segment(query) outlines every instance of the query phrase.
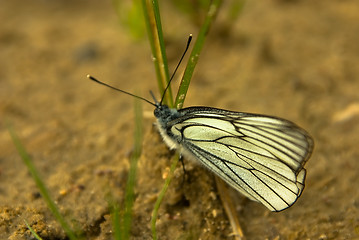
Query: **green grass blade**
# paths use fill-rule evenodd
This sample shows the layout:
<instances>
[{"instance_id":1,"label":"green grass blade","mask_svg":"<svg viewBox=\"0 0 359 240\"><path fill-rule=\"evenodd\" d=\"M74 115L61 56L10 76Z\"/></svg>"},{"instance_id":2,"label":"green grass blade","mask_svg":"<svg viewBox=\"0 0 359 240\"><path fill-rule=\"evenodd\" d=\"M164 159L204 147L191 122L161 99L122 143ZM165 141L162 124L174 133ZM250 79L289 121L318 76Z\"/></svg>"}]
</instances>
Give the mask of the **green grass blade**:
<instances>
[{"instance_id":1,"label":"green grass blade","mask_svg":"<svg viewBox=\"0 0 359 240\"><path fill-rule=\"evenodd\" d=\"M144 38L145 32L145 24L144 24L142 11L141 0L124 1L122 0L112 0L113 6L117 14L119 20L122 25L123 26L127 29L131 36L136 40L140 40Z\"/></svg>"},{"instance_id":2,"label":"green grass blade","mask_svg":"<svg viewBox=\"0 0 359 240\"><path fill-rule=\"evenodd\" d=\"M227 13L229 21L234 22L240 16L246 2L246 0L235 0L234 2L233 0L228 9L229 9L228 14Z\"/></svg>"},{"instance_id":3,"label":"green grass blade","mask_svg":"<svg viewBox=\"0 0 359 240\"><path fill-rule=\"evenodd\" d=\"M36 239L41 240L43 239L32 229L32 228L25 219L24 221L27 227Z\"/></svg>"},{"instance_id":4,"label":"green grass blade","mask_svg":"<svg viewBox=\"0 0 359 240\"><path fill-rule=\"evenodd\" d=\"M183 106L183 105L189 86L193 73L202 49L207 35L209 31L210 27L216 16L220 6L222 2L221 0L213 0L210 6L205 19L204 23L201 27L197 38L193 48L182 79L175 101L175 107L180 110Z\"/></svg>"},{"instance_id":5,"label":"green grass blade","mask_svg":"<svg viewBox=\"0 0 359 240\"><path fill-rule=\"evenodd\" d=\"M134 141L134 149L130 159L130 167L127 185L126 186L125 202L122 227L123 228L122 237L126 240L130 238L130 233L132 221L132 210L135 198L134 188L136 183L137 165L139 159L141 154L142 148L143 127L142 126L142 110L141 103L137 98L135 101L135 122L136 128L135 126Z\"/></svg>"},{"instance_id":6,"label":"green grass blade","mask_svg":"<svg viewBox=\"0 0 359 240\"><path fill-rule=\"evenodd\" d=\"M160 13L158 4L157 0L149 1L151 0L142 0L145 19L148 34L151 48L154 58L154 62L157 75L159 91L163 94L164 90L166 86L169 81L169 75L167 59L164 42L163 34L160 17ZM154 209L152 214L151 225L153 239L157 239L156 226L156 222L159 208L170 182L172 178L168 177L165 183L155 204ZM166 104L170 107L173 107L173 100L171 88L169 88L166 93L164 100L164 104ZM171 166L172 175L178 161L178 156L176 161L174 161Z\"/></svg>"},{"instance_id":7,"label":"green grass blade","mask_svg":"<svg viewBox=\"0 0 359 240\"><path fill-rule=\"evenodd\" d=\"M173 178L174 172L176 168L177 164L179 160L179 154L176 154L171 162L171 165L168 177L166 178L165 183L156 201L153 212L152 213L151 223L152 237L155 240L157 240L156 224L158 213L159 208L161 204L167 190L171 181Z\"/></svg>"},{"instance_id":8,"label":"green grass blade","mask_svg":"<svg viewBox=\"0 0 359 240\"><path fill-rule=\"evenodd\" d=\"M160 16L159 6L157 0L142 0L142 3L145 21L151 48L157 76L159 90L162 94L169 80L169 74L167 58L165 47L163 34ZM171 89L169 88L164 99L164 103L173 108L173 98Z\"/></svg>"},{"instance_id":9,"label":"green grass blade","mask_svg":"<svg viewBox=\"0 0 359 240\"><path fill-rule=\"evenodd\" d=\"M43 198L47 204L50 210L62 227L68 237L72 240L76 240L77 238L75 234L71 228L61 214L53 200L52 200L48 191L37 170L33 164L31 159L18 137L13 129L9 126L8 129L14 144L24 163L27 167L33 178Z\"/></svg>"},{"instance_id":10,"label":"green grass blade","mask_svg":"<svg viewBox=\"0 0 359 240\"><path fill-rule=\"evenodd\" d=\"M191 53L190 59L188 63L177 95L175 103L176 108L178 109L182 108L184 100L185 99L193 72L196 65L206 37L210 27L218 11L221 1L222 0L215 0L211 4L207 15L204 23L200 30L199 35L197 39L193 49ZM151 225L152 235L153 239L157 240L156 223L159 208L161 204L165 194L172 179L179 159L178 153L171 162L171 166L170 170L169 175L166 179L165 183L156 201L154 209L152 213Z\"/></svg>"},{"instance_id":11,"label":"green grass blade","mask_svg":"<svg viewBox=\"0 0 359 240\"><path fill-rule=\"evenodd\" d=\"M111 217L112 223L113 236L115 240L121 240L123 239L121 233L123 232L122 229L120 213L120 207L118 201L117 203L110 191L106 194L106 199L108 203L108 205Z\"/></svg>"}]
</instances>

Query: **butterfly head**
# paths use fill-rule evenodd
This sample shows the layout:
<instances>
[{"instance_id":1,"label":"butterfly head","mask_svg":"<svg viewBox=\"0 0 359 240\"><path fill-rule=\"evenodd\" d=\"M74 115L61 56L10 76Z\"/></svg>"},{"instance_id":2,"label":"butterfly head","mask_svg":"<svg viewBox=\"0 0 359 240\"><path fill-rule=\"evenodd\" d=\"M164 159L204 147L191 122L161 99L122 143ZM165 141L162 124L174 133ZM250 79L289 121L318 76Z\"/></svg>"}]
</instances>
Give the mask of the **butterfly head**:
<instances>
[{"instance_id":1,"label":"butterfly head","mask_svg":"<svg viewBox=\"0 0 359 240\"><path fill-rule=\"evenodd\" d=\"M164 104L157 103L154 112L155 117L156 117L161 124L161 125L166 126L168 122L169 122L179 117L179 114L177 110L173 108L170 108L166 105L162 105Z\"/></svg>"}]
</instances>

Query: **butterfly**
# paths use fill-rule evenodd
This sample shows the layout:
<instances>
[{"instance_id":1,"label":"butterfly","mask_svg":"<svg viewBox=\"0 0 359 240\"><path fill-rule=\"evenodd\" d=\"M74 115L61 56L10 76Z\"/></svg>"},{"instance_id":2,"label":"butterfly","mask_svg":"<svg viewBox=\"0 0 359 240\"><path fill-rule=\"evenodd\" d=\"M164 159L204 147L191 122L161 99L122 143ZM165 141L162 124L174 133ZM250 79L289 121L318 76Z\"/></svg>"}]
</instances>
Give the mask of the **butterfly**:
<instances>
[{"instance_id":1,"label":"butterfly","mask_svg":"<svg viewBox=\"0 0 359 240\"><path fill-rule=\"evenodd\" d=\"M178 110L162 104L163 96L160 102L153 103L143 98L108 85L88 75L91 80L116 90L144 100L155 107L154 113L157 127L164 141L170 149L176 149L184 156L199 162L208 169L221 178L235 189L252 200L260 202L272 211L281 211L294 204L303 191L306 174L304 167L312 152L314 144L313 140L307 132L290 121L275 117L257 114L231 111L208 107L189 107Z\"/></svg>"},{"instance_id":2,"label":"butterfly","mask_svg":"<svg viewBox=\"0 0 359 240\"><path fill-rule=\"evenodd\" d=\"M176 149L186 157L197 161L214 173L242 194L253 200L260 202L272 211L281 211L294 204L303 191L306 172L304 165L309 158L313 149L313 140L307 132L290 121L275 117L263 115L231 111L207 107L190 107L179 110L157 103L154 113L157 120L157 127L166 144L172 149Z\"/></svg>"},{"instance_id":3,"label":"butterfly","mask_svg":"<svg viewBox=\"0 0 359 240\"><path fill-rule=\"evenodd\" d=\"M261 203L272 211L281 211L293 205L301 194L305 185L306 172L304 165L310 157L315 143L312 138L306 131L290 121L272 116L232 111L208 107L189 107L178 110L163 104L165 93L168 89L173 78L189 47L192 38L190 34L185 50L164 91L160 102L157 102L151 91L155 103L141 97L122 90L102 82L87 74L89 79L113 89L145 101L155 107L154 113L157 127L164 141L170 149L176 149L183 155L200 163L242 194L253 200Z\"/></svg>"}]
</instances>

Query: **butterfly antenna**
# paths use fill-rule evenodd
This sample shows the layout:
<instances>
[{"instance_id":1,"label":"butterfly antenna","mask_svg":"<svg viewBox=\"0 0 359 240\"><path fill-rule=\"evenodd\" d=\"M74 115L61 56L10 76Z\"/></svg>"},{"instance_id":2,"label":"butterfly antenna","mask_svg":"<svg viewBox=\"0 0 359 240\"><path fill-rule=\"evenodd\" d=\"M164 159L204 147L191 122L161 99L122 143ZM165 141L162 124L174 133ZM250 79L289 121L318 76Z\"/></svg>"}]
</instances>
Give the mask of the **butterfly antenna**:
<instances>
[{"instance_id":1,"label":"butterfly antenna","mask_svg":"<svg viewBox=\"0 0 359 240\"><path fill-rule=\"evenodd\" d=\"M190 45L192 38L192 34L189 35L191 36L189 36L185 50L182 56L173 73L168 83L167 84L166 88L165 88L160 102L159 105L161 105L164 99L166 91L167 91L174 76L182 61Z\"/></svg>"},{"instance_id":2,"label":"butterfly antenna","mask_svg":"<svg viewBox=\"0 0 359 240\"><path fill-rule=\"evenodd\" d=\"M123 93L134 97L142 100L156 107L156 104L155 104L144 98L133 94L117 88L107 84L98 80L92 76L91 75L87 75L88 78L93 81L100 84L110 88L112 89Z\"/></svg>"}]
</instances>

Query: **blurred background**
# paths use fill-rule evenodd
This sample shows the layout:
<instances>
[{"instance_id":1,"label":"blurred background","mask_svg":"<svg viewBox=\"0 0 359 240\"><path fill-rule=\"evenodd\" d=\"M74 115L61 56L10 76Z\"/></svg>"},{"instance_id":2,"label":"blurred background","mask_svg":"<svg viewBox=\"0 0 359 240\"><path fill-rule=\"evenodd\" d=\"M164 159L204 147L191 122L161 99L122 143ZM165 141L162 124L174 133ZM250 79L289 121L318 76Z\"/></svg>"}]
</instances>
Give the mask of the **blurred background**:
<instances>
[{"instance_id":1,"label":"blurred background","mask_svg":"<svg viewBox=\"0 0 359 240\"><path fill-rule=\"evenodd\" d=\"M24 219L45 239L65 239L65 235L48 210L10 138L6 124L10 122L26 147L60 209L73 224L83 231L87 239L112 239L111 222L105 195L109 190L118 201L122 201L133 143L134 119L132 98L87 81L86 75L90 74L107 83L152 100L148 91L153 90L160 99L147 35L137 11L131 1L27 1L13 0L0 2L0 239L28 239L31 235L25 224ZM238 213L246 239L359 239L359 150L359 93L359 5L356 0L337 1L273 0L269 1L246 1L238 5L229 0L224 3L208 36L185 102L185 107L202 105L238 111L259 113L281 117L293 121L312 134L316 145L312 156L306 165L307 173L306 187L301 197L293 207L280 213L269 212L266 208L235 193ZM183 170L179 167L161 210L157 226L160 239L233 239L232 232L216 190L212 174L197 165L185 160L189 180L183 183ZM153 127L153 106L143 103L145 133L144 134L143 155L140 159L132 233L133 239L151 239L149 223L154 202L168 172L170 153ZM178 62L190 32L195 38L206 11L199 1L161 1L161 15L171 73ZM175 93L183 66L175 78L172 88Z\"/></svg>"}]
</instances>

